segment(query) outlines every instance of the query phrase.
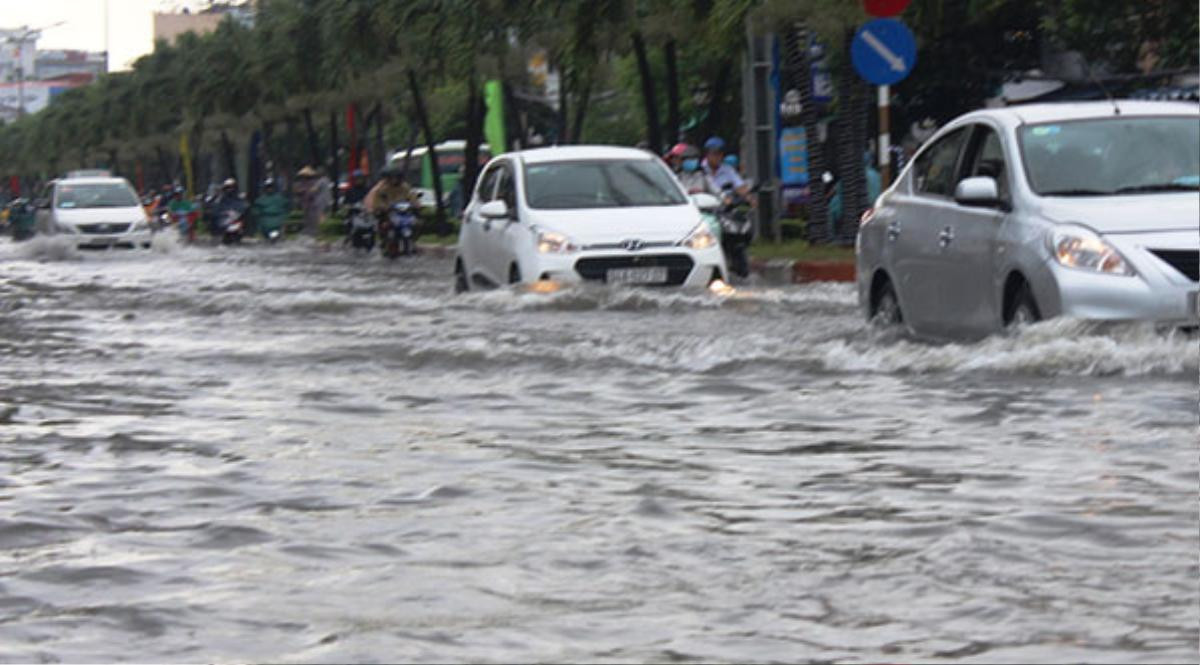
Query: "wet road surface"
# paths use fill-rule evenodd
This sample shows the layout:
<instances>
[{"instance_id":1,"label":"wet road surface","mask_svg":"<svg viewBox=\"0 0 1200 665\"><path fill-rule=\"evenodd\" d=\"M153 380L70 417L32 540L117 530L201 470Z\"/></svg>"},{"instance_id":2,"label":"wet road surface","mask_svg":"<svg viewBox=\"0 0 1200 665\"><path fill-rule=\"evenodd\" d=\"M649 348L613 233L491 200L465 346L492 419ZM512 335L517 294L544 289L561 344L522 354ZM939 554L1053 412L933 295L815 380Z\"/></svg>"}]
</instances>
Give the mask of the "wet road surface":
<instances>
[{"instance_id":1,"label":"wet road surface","mask_svg":"<svg viewBox=\"0 0 1200 665\"><path fill-rule=\"evenodd\" d=\"M0 661L500 661L1178 662L1195 660L1200 639L1197 342L1139 327L1099 328L1062 320L972 345L928 345L865 329L850 284L745 289L730 297L649 290L574 289L548 295L501 291L452 297L449 262L424 258L394 263L296 244L277 248L179 248L163 242L151 253L78 255L55 245L0 245Z\"/></svg>"}]
</instances>

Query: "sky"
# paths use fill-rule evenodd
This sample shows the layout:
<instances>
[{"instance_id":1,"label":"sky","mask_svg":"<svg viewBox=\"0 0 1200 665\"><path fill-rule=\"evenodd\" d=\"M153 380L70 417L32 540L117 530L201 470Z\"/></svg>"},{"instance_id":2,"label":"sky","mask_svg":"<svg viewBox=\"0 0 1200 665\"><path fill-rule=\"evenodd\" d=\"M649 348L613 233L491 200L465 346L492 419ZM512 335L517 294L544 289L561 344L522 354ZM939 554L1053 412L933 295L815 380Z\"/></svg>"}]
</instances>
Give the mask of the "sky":
<instances>
[{"instance_id":1,"label":"sky","mask_svg":"<svg viewBox=\"0 0 1200 665\"><path fill-rule=\"evenodd\" d=\"M44 31L36 46L40 49L73 49L95 51L105 51L105 17L107 5L108 22L109 71L127 69L135 59L153 49L152 28L152 13L156 11L173 11L188 6L197 6L203 3L186 0L0 0L0 28L41 27L63 22L63 24Z\"/></svg>"}]
</instances>

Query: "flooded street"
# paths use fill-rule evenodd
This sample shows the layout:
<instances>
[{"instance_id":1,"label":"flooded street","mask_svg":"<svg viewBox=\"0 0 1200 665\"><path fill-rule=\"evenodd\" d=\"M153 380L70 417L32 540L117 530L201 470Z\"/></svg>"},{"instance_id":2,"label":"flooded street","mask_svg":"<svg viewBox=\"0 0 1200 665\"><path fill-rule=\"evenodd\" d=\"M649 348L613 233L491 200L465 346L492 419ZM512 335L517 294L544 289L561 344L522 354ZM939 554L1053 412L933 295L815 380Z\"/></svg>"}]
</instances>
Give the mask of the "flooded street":
<instances>
[{"instance_id":1,"label":"flooded street","mask_svg":"<svg viewBox=\"0 0 1200 665\"><path fill-rule=\"evenodd\" d=\"M0 661L220 661L513 661L1175 662L1195 660L1200 632L1197 395L1200 343L1138 327L1099 328L1061 320L973 345L930 345L867 330L848 284L745 289L732 296L653 290L572 289L548 295L502 291L452 296L450 261L427 258L393 263L297 244L276 248L159 248L149 253L77 254L46 244L0 248Z\"/></svg>"}]
</instances>

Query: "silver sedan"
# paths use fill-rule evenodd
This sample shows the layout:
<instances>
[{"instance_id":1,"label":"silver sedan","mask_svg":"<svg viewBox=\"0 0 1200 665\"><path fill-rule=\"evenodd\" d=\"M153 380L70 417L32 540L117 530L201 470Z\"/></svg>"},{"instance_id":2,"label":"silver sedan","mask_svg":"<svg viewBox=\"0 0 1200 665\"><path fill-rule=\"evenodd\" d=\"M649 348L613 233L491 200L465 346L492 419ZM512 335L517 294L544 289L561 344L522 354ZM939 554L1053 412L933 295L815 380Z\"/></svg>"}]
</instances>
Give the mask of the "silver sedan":
<instances>
[{"instance_id":1,"label":"silver sedan","mask_svg":"<svg viewBox=\"0 0 1200 665\"><path fill-rule=\"evenodd\" d=\"M1175 325L1196 325L1200 273L1200 107L1193 103L1119 101L1030 105L976 111L953 120L927 142L863 218L856 244L859 301L868 318L882 324L904 325L916 335L935 338L979 338L1010 325L1061 316L1092 320L1143 320Z\"/></svg>"}]
</instances>

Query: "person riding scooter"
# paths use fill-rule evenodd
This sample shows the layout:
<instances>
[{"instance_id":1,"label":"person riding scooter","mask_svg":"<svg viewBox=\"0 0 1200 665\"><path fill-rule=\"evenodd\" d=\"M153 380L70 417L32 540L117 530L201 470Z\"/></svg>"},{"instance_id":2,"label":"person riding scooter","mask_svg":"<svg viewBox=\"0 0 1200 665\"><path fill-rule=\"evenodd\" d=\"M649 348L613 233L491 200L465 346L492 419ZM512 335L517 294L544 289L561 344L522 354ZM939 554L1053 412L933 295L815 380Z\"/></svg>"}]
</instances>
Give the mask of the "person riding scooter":
<instances>
[{"instance_id":1,"label":"person riding scooter","mask_svg":"<svg viewBox=\"0 0 1200 665\"><path fill-rule=\"evenodd\" d=\"M220 242L223 238L227 220L240 218L247 211L247 204L241 197L239 193L236 180L228 177L222 184L220 193L206 212L208 218L209 230L215 242Z\"/></svg>"},{"instance_id":2,"label":"person riding scooter","mask_svg":"<svg viewBox=\"0 0 1200 665\"><path fill-rule=\"evenodd\" d=\"M263 181L263 190L252 206L252 214L264 239L272 243L282 237L284 224L288 215L288 203L285 197L279 192L275 182L271 177Z\"/></svg>"},{"instance_id":3,"label":"person riding scooter","mask_svg":"<svg viewBox=\"0 0 1200 665\"><path fill-rule=\"evenodd\" d=\"M419 198L404 180L404 171L395 166L388 166L381 173L382 178L368 193L363 202L365 210L378 220L381 250L392 259L400 252L396 244L399 239L398 230L392 228L391 212L396 204L407 203L408 209L405 214L414 218L419 205Z\"/></svg>"}]
</instances>

